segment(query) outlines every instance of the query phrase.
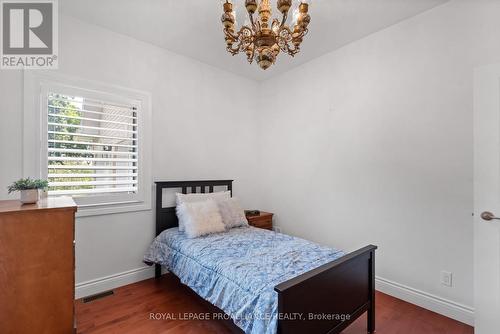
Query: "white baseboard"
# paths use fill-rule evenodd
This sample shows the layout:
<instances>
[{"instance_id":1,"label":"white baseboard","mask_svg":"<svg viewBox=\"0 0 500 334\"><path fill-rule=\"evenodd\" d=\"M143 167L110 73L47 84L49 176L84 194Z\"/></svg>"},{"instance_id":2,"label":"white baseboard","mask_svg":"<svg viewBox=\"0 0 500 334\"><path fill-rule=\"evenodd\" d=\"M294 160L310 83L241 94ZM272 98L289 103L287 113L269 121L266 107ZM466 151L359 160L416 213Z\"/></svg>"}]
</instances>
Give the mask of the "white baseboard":
<instances>
[{"instance_id":1,"label":"white baseboard","mask_svg":"<svg viewBox=\"0 0 500 334\"><path fill-rule=\"evenodd\" d=\"M474 310L472 307L464 305L415 289L380 277L376 277L376 289L384 293L440 314L472 326L474 325Z\"/></svg>"},{"instance_id":2,"label":"white baseboard","mask_svg":"<svg viewBox=\"0 0 500 334\"><path fill-rule=\"evenodd\" d=\"M123 272L76 284L75 298L77 299L126 285L154 277L154 266L150 267L142 267Z\"/></svg>"},{"instance_id":3,"label":"white baseboard","mask_svg":"<svg viewBox=\"0 0 500 334\"><path fill-rule=\"evenodd\" d=\"M474 308L454 302L386 279L380 277L376 277L376 289L384 293L424 308L472 326L474 325ZM76 284L76 290L75 294L77 299L147 279L154 276L154 267L141 267L138 268L104 277Z\"/></svg>"}]
</instances>

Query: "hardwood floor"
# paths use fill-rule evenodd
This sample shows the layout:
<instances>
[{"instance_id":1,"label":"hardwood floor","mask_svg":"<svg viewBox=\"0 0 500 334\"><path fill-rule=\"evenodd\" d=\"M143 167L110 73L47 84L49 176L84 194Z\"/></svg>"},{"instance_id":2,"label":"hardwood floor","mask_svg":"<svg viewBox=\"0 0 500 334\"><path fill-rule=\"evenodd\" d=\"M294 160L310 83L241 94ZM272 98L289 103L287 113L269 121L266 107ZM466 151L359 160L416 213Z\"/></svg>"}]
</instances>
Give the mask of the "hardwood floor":
<instances>
[{"instance_id":1,"label":"hardwood floor","mask_svg":"<svg viewBox=\"0 0 500 334\"><path fill-rule=\"evenodd\" d=\"M75 302L76 306L77 329L78 333L127 333L208 334L214 333L221 334L234 332L234 328L227 321L216 319L203 320L195 319L186 320L181 318L188 318L187 313L195 313L202 314L213 311L209 304L197 296L188 288L180 283L174 275L164 275L160 280L150 279L116 289L114 295L86 303L79 300ZM384 294L377 292L376 306L377 334L472 334L474 328ZM349 334L357 334L366 333L366 316L363 316L342 333ZM176 319L167 319L166 314L174 315ZM150 319L152 313L156 316L163 319Z\"/></svg>"}]
</instances>

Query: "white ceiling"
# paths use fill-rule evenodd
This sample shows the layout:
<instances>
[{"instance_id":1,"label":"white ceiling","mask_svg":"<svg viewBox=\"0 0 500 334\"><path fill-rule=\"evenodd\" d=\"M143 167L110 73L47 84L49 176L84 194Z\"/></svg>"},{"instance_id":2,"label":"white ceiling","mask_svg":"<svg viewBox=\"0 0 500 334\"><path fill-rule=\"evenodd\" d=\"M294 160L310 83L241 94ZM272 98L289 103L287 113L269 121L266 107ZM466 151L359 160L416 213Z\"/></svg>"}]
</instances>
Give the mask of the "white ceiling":
<instances>
[{"instance_id":1,"label":"white ceiling","mask_svg":"<svg viewBox=\"0 0 500 334\"><path fill-rule=\"evenodd\" d=\"M221 0L84 0L64 0L59 3L63 13L158 46L220 68L257 80L264 80L338 48L349 43L441 4L449 0L313 0L310 9L311 19L310 30L302 45L302 51L292 59L289 55L280 54L276 64L266 71L261 70L255 63L251 65L247 63L245 55L241 54L233 57L225 51L225 46L220 19L222 12ZM244 0L233 0L238 16L238 22L244 22Z\"/></svg>"}]
</instances>

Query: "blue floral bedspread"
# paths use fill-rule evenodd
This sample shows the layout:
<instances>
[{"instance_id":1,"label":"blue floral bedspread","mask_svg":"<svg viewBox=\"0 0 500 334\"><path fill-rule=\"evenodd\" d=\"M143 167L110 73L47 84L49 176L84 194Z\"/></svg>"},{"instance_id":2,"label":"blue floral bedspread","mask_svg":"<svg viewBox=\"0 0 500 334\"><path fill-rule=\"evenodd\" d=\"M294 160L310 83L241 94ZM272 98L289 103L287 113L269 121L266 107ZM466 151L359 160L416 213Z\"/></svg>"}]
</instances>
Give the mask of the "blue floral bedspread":
<instances>
[{"instance_id":1,"label":"blue floral bedspread","mask_svg":"<svg viewBox=\"0 0 500 334\"><path fill-rule=\"evenodd\" d=\"M221 309L246 333L250 334L276 333L277 325L277 293L273 290L276 285L338 258L345 253L331 248L324 247L302 239L262 229L250 227L240 227L224 232L193 239L188 238L176 228L165 230L155 239L144 257L145 261L163 265L200 296Z\"/></svg>"}]
</instances>

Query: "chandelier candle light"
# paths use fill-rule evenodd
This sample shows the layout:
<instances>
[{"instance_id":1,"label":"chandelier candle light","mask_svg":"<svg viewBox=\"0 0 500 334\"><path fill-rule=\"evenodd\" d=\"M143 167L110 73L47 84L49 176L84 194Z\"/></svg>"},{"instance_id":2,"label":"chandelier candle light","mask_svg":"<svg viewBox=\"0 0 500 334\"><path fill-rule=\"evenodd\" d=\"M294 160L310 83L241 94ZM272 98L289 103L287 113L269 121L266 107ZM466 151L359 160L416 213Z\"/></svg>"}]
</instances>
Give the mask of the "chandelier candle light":
<instances>
[{"instance_id":1,"label":"chandelier candle light","mask_svg":"<svg viewBox=\"0 0 500 334\"><path fill-rule=\"evenodd\" d=\"M260 67L265 70L275 63L277 57L280 51L286 52L292 57L300 51L300 47L304 36L309 32L307 28L310 22L310 16L308 12L309 7L308 0L302 0L297 9L294 16L293 28L289 27L286 23L289 11L292 6L292 0L277 0L277 7L282 16L281 21L276 18L271 21L272 15L270 0L245 0L245 6L249 16L249 24L242 26L240 30L236 31L236 19L231 0L224 0L223 5L224 12L221 19L223 25L227 49L233 56L241 52L245 52L249 63L253 63L254 57ZM255 11L258 11L258 18L254 18Z\"/></svg>"}]
</instances>

